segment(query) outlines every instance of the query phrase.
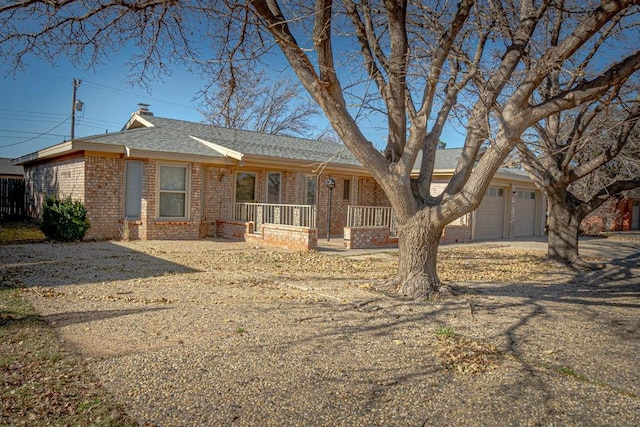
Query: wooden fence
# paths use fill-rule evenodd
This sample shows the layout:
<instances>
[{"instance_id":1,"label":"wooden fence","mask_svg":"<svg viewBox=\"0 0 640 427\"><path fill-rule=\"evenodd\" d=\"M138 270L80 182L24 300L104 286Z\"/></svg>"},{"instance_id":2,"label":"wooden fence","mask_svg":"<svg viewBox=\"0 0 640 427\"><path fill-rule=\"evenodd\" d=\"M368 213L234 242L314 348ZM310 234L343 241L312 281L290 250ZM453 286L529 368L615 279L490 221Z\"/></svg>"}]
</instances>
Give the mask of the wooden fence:
<instances>
[{"instance_id":1,"label":"wooden fence","mask_svg":"<svg viewBox=\"0 0 640 427\"><path fill-rule=\"evenodd\" d=\"M17 218L25 216L25 182L23 177L0 177L0 219L11 218Z\"/></svg>"}]
</instances>

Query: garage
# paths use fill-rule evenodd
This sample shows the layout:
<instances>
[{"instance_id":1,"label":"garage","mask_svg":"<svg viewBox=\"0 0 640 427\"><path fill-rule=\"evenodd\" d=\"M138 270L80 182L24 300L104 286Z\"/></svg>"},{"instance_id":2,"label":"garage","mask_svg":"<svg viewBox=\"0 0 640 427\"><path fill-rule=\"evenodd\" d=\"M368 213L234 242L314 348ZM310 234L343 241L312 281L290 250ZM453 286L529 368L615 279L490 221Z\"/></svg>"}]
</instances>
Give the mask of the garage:
<instances>
[{"instance_id":1,"label":"garage","mask_svg":"<svg viewBox=\"0 0 640 427\"><path fill-rule=\"evenodd\" d=\"M518 190L515 194L515 202L514 237L526 237L535 235L536 211L536 192L533 190Z\"/></svg>"},{"instance_id":2,"label":"garage","mask_svg":"<svg viewBox=\"0 0 640 427\"><path fill-rule=\"evenodd\" d=\"M504 237L505 219L505 192L504 188L496 187L489 187L486 191L483 199L479 207L475 212L474 217L474 240L500 239Z\"/></svg>"}]
</instances>

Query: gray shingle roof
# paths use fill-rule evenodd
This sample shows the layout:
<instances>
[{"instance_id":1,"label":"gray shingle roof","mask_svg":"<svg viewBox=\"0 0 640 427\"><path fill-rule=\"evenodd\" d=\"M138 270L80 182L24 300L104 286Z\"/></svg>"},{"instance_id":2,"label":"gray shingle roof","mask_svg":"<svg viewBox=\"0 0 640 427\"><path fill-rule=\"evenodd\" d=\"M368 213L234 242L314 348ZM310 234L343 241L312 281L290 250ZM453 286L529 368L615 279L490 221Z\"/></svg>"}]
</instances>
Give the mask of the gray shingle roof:
<instances>
[{"instance_id":1,"label":"gray shingle roof","mask_svg":"<svg viewBox=\"0 0 640 427\"><path fill-rule=\"evenodd\" d=\"M320 141L248 131L222 128L211 125L151 116L144 116L144 120L152 123L154 127L130 129L115 133L87 137L82 140L98 143L124 145L134 149L219 157L223 156L190 137L193 136L238 152L249 155L318 162L330 161L332 163L359 166L357 159L342 145Z\"/></svg>"},{"instance_id":2,"label":"gray shingle roof","mask_svg":"<svg viewBox=\"0 0 640 427\"><path fill-rule=\"evenodd\" d=\"M193 155L220 159L226 156L190 137L192 136L240 153L244 155L268 157L273 159L296 160L313 163L328 162L337 165L360 166L362 165L344 145L321 141L242 130L223 128L207 124L145 115L142 119L152 124L152 127L138 127L107 134L101 134L75 139L79 141L121 146L144 151ZM455 169L463 148L450 148L436 151L435 171L450 171ZM512 168L500 168L500 172L518 175L527 175L524 171ZM418 170L423 152L419 152L414 167L414 173Z\"/></svg>"},{"instance_id":3,"label":"gray shingle roof","mask_svg":"<svg viewBox=\"0 0 640 427\"><path fill-rule=\"evenodd\" d=\"M12 159L8 158L0 158L0 175L10 175L23 176L24 170L22 166L14 166L12 163Z\"/></svg>"},{"instance_id":4,"label":"gray shingle roof","mask_svg":"<svg viewBox=\"0 0 640 427\"><path fill-rule=\"evenodd\" d=\"M448 149L437 150L434 168L435 171L451 171L456 169L459 160L462 154L462 148L446 148ZM527 176L526 171L516 168L502 167L497 171L504 173L525 176ZM422 151L419 151L414 167L414 173L418 173L422 159Z\"/></svg>"}]
</instances>

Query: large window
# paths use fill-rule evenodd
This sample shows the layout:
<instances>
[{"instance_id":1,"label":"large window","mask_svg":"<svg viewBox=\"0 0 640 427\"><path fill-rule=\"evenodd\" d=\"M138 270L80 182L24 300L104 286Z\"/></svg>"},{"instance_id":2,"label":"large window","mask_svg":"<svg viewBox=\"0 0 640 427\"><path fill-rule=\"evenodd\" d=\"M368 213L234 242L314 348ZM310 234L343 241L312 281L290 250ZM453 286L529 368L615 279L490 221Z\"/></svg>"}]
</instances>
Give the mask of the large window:
<instances>
[{"instance_id":1,"label":"large window","mask_svg":"<svg viewBox=\"0 0 640 427\"><path fill-rule=\"evenodd\" d=\"M309 205L317 205L317 176L306 176L305 183L305 197L304 204Z\"/></svg>"},{"instance_id":2,"label":"large window","mask_svg":"<svg viewBox=\"0 0 640 427\"><path fill-rule=\"evenodd\" d=\"M142 183L142 162L138 161L125 161L125 219L137 220L140 219L141 215Z\"/></svg>"},{"instance_id":3,"label":"large window","mask_svg":"<svg viewBox=\"0 0 640 427\"><path fill-rule=\"evenodd\" d=\"M188 197L188 166L171 166L161 165L159 171L159 217L164 218L186 218Z\"/></svg>"},{"instance_id":4,"label":"large window","mask_svg":"<svg viewBox=\"0 0 640 427\"><path fill-rule=\"evenodd\" d=\"M267 183L267 203L273 204L277 204L281 203L281 173L277 172L268 172Z\"/></svg>"},{"instance_id":5,"label":"large window","mask_svg":"<svg viewBox=\"0 0 640 427\"><path fill-rule=\"evenodd\" d=\"M252 203L256 201L255 195L255 191L256 177L255 173L247 172L237 172L236 177L235 202L243 202Z\"/></svg>"}]
</instances>

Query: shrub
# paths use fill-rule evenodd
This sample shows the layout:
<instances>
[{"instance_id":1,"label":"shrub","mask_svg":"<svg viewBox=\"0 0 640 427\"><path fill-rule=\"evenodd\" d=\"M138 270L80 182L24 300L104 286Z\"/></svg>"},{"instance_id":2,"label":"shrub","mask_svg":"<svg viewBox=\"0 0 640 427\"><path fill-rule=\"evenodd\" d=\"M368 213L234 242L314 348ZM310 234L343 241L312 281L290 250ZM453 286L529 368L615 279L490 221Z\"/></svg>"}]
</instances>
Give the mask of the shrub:
<instances>
[{"instance_id":1,"label":"shrub","mask_svg":"<svg viewBox=\"0 0 640 427\"><path fill-rule=\"evenodd\" d=\"M50 239L61 241L77 241L83 238L90 225L89 221L86 217L86 209L83 203L77 200L72 200L70 196L59 201L55 196L46 198L43 209L43 217L41 225L42 232Z\"/></svg>"}]
</instances>

